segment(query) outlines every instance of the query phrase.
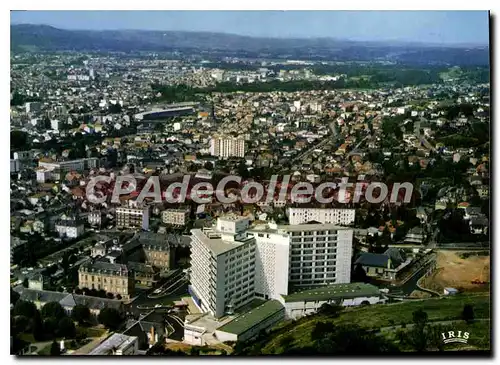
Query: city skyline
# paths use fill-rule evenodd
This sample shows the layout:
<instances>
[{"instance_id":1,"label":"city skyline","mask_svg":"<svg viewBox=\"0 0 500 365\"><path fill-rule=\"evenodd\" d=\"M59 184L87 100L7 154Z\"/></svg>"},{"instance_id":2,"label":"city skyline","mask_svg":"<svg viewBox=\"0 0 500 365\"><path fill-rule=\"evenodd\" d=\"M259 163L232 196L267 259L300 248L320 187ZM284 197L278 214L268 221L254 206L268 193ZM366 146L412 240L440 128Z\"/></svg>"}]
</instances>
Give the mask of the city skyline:
<instances>
[{"instance_id":1,"label":"city skyline","mask_svg":"<svg viewBox=\"0 0 500 365\"><path fill-rule=\"evenodd\" d=\"M63 29L80 30L123 30L127 29L169 31L217 32L256 37L287 38L336 38L345 40L362 41L410 42L455 45L461 44L474 45L489 45L489 11L153 11L12 11L11 16L11 24L44 24Z\"/></svg>"}]
</instances>

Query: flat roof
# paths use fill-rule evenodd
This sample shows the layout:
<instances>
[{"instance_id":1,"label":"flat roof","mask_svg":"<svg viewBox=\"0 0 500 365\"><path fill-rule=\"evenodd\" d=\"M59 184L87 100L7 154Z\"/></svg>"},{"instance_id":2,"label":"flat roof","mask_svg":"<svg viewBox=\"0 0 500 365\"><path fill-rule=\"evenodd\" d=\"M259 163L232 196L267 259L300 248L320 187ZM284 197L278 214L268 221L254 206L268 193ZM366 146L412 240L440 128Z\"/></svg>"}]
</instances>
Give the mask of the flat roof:
<instances>
[{"instance_id":1,"label":"flat roof","mask_svg":"<svg viewBox=\"0 0 500 365\"><path fill-rule=\"evenodd\" d=\"M282 225L278 226L278 228L288 232L301 231L314 231L335 230L350 230L354 229L350 227L340 226L333 224L310 224L304 223L306 224L292 225Z\"/></svg>"},{"instance_id":2,"label":"flat roof","mask_svg":"<svg viewBox=\"0 0 500 365\"><path fill-rule=\"evenodd\" d=\"M284 308L280 302L276 300L269 300L257 307L249 311L242 314L230 322L218 328L217 331L221 331L235 334L239 335L249 330L261 322L268 318L277 313Z\"/></svg>"},{"instance_id":3,"label":"flat roof","mask_svg":"<svg viewBox=\"0 0 500 365\"><path fill-rule=\"evenodd\" d=\"M220 255L231 250L241 246L247 243L252 241L254 238L250 237L244 241L226 241L220 238L210 238L206 236L202 230L198 229L191 230L193 236L194 236L203 242L210 250L214 255Z\"/></svg>"},{"instance_id":4,"label":"flat roof","mask_svg":"<svg viewBox=\"0 0 500 365\"><path fill-rule=\"evenodd\" d=\"M363 283L352 283L348 284L335 284L325 287L321 287L305 290L288 295L282 296L285 302L317 301L322 301L334 299L344 299L355 298L361 296L369 296L380 295L379 289L375 286Z\"/></svg>"},{"instance_id":5,"label":"flat roof","mask_svg":"<svg viewBox=\"0 0 500 365\"><path fill-rule=\"evenodd\" d=\"M107 355L111 354L115 350L122 349L129 344L134 341L138 337L125 335L123 334L115 333L109 337L88 353L88 355Z\"/></svg>"}]
</instances>

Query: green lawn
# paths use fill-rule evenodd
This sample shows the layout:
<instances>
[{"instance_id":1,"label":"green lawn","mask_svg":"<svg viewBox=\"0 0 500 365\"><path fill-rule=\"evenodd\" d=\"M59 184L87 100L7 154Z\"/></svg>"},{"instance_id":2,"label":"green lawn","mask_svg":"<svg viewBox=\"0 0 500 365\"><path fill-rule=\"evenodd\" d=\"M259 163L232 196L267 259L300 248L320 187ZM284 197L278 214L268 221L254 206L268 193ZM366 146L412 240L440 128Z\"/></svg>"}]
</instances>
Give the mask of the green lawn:
<instances>
[{"instance_id":1,"label":"green lawn","mask_svg":"<svg viewBox=\"0 0 500 365\"><path fill-rule=\"evenodd\" d=\"M372 329L376 329L404 323L408 324L412 322L412 312L422 308L428 315L429 321L460 319L464 304L472 304L474 308L475 318L490 318L490 294L481 293L476 295L458 295L454 296L428 299L420 301L408 301L400 303L351 308L345 309L338 318L330 318L318 315L311 317L302 318L289 326L279 326L271 333L266 345L262 350L262 354L271 353L280 347L280 340L286 336L290 335L294 338L291 346L298 347L312 345L311 333L316 323L320 321L329 322L333 325L340 324L355 324ZM482 327L486 321L477 325Z\"/></svg>"},{"instance_id":2,"label":"green lawn","mask_svg":"<svg viewBox=\"0 0 500 365\"><path fill-rule=\"evenodd\" d=\"M77 326L77 334L80 333L84 333L86 337L101 337L106 331L107 330L103 328L93 327L85 327Z\"/></svg>"}]
</instances>

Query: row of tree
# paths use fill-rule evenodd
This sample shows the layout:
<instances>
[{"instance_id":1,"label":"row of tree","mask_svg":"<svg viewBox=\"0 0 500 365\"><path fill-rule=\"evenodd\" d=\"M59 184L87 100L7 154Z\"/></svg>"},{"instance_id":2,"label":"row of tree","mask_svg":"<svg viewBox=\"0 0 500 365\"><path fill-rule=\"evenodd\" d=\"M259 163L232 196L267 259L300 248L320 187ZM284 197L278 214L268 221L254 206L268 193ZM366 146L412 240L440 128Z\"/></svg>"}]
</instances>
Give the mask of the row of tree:
<instances>
[{"instance_id":1,"label":"row of tree","mask_svg":"<svg viewBox=\"0 0 500 365\"><path fill-rule=\"evenodd\" d=\"M33 302L18 299L19 295L11 289L11 302L13 306L11 313L11 334L14 336L24 333L32 333L35 341L41 341L58 338L64 338L71 339L77 336L75 322L80 326L86 327L92 325L95 320L87 306L81 305L77 305L73 307L69 316L59 302L48 302L39 311ZM123 316L119 311L113 308L103 308L97 317L98 322L102 324L107 328L114 330L118 329L123 321Z\"/></svg>"}]
</instances>

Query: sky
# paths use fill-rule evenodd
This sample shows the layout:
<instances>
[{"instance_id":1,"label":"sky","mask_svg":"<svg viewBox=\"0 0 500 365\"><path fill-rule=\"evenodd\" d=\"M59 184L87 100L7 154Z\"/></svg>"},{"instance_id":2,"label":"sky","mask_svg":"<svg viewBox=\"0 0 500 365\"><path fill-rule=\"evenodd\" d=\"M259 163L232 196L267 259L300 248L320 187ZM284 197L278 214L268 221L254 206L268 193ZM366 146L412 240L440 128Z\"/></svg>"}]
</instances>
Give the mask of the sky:
<instances>
[{"instance_id":1,"label":"sky","mask_svg":"<svg viewBox=\"0 0 500 365\"><path fill-rule=\"evenodd\" d=\"M448 44L470 44L487 45L489 41L489 15L487 11L16 11L11 13L11 24L27 23L32 24L44 24L65 29L97 30L114 29L165 30L220 32L252 36L292 38L330 37L349 40L368 41L397 41Z\"/></svg>"}]
</instances>

